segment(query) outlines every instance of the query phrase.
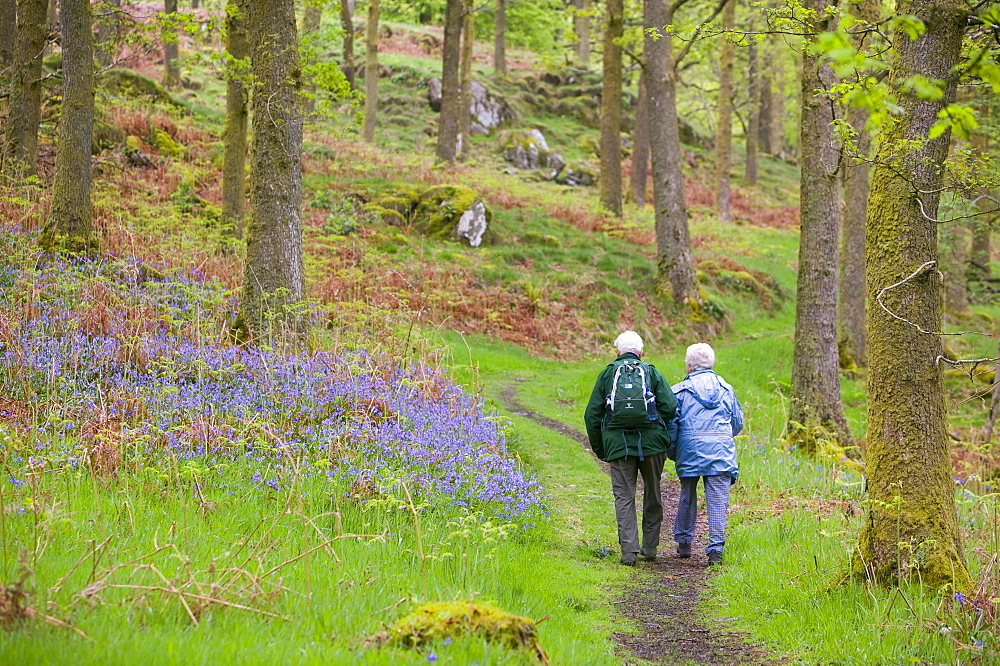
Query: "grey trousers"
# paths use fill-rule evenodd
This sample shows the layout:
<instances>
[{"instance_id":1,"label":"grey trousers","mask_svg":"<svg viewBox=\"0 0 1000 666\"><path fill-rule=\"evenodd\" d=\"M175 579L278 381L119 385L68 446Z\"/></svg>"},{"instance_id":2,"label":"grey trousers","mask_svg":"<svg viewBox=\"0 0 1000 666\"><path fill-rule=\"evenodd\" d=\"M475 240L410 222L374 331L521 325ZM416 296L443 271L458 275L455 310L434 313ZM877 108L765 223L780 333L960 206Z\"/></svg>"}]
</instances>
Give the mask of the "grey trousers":
<instances>
[{"instance_id":1,"label":"grey trousers","mask_svg":"<svg viewBox=\"0 0 1000 666\"><path fill-rule=\"evenodd\" d=\"M706 505L709 527L709 542L706 548L706 553L722 553L724 548L729 496L732 480L729 475L714 475L701 477L680 477L680 495L674 527L674 538L677 543L691 544L694 538L697 514L697 487L699 479L704 479Z\"/></svg>"},{"instance_id":2,"label":"grey trousers","mask_svg":"<svg viewBox=\"0 0 1000 666\"><path fill-rule=\"evenodd\" d=\"M619 542L622 555L640 552L635 501L637 475L641 473L644 486L642 520L643 539L642 544L642 552L647 555L654 555L659 543L663 511L660 493L660 478L666 457L664 453L645 457L643 461L633 456L627 456L609 462L618 529Z\"/></svg>"}]
</instances>

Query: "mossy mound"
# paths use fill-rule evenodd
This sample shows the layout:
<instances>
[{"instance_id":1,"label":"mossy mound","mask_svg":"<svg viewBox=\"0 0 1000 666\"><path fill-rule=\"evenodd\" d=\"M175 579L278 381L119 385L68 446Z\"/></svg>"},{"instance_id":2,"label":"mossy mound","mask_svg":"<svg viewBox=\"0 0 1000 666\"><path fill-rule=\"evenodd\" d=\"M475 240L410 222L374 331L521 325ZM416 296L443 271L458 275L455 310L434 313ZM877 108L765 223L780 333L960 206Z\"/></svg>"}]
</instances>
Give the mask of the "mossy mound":
<instances>
[{"instance_id":1,"label":"mossy mound","mask_svg":"<svg viewBox=\"0 0 1000 666\"><path fill-rule=\"evenodd\" d=\"M153 128L151 135L151 141L159 153L164 156L177 158L184 156L184 149L183 145L174 140L166 131Z\"/></svg>"},{"instance_id":2,"label":"mossy mound","mask_svg":"<svg viewBox=\"0 0 1000 666\"><path fill-rule=\"evenodd\" d=\"M542 662L549 663L539 644L537 627L534 621L525 617L513 615L486 603L477 602L447 601L427 603L418 607L393 624L384 635L377 636L375 641L393 643L410 647L417 647L435 641L450 638L454 640L471 636L515 649L528 649L534 652Z\"/></svg>"},{"instance_id":3,"label":"mossy mound","mask_svg":"<svg viewBox=\"0 0 1000 666\"><path fill-rule=\"evenodd\" d=\"M127 68L111 68L100 75L97 82L99 87L112 95L121 96L131 98L148 97L163 103L180 106L180 103L157 82L152 79Z\"/></svg>"},{"instance_id":4,"label":"mossy mound","mask_svg":"<svg viewBox=\"0 0 1000 666\"><path fill-rule=\"evenodd\" d=\"M416 230L430 237L445 238L459 241L465 239L471 246L477 246L483 243L492 244L496 240L486 227L480 232L468 236L463 228L463 221L472 214L482 217L487 225L492 221L492 213L479 198L472 189L461 186L446 185L432 187L422 193L413 214L412 222Z\"/></svg>"},{"instance_id":5,"label":"mossy mound","mask_svg":"<svg viewBox=\"0 0 1000 666\"><path fill-rule=\"evenodd\" d=\"M697 269L699 281L703 283L711 281L718 290L725 292L740 292L752 295L758 299L763 307L768 311L772 310L776 302L784 299L784 294L778 282L770 275L762 271L752 270L738 264L731 260L720 261L710 260L698 261Z\"/></svg>"}]
</instances>

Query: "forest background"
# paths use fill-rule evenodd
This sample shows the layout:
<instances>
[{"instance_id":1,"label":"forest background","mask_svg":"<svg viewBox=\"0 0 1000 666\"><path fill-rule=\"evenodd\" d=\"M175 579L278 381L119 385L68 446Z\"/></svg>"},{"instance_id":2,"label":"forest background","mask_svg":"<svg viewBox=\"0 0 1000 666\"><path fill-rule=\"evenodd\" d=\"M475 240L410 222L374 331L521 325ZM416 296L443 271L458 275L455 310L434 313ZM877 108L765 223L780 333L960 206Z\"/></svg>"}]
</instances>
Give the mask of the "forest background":
<instances>
[{"instance_id":1,"label":"forest background","mask_svg":"<svg viewBox=\"0 0 1000 666\"><path fill-rule=\"evenodd\" d=\"M993 426L998 407L992 225L997 215L995 160L1000 6L943 0L888 4L554 1L191 2L1 0L0 49L3 123L0 258L0 582L0 655L18 663L96 662L281 661L497 663L679 662L676 647L636 657L633 637L661 633L665 643L711 643L669 616L653 631L620 607L662 573L616 565L612 501L603 472L574 437L593 380L621 328L637 329L666 376L680 380L685 345L710 340L748 412L726 567L693 593L703 622L721 622L764 663L989 663L997 657L998 537Z\"/></svg>"}]
</instances>

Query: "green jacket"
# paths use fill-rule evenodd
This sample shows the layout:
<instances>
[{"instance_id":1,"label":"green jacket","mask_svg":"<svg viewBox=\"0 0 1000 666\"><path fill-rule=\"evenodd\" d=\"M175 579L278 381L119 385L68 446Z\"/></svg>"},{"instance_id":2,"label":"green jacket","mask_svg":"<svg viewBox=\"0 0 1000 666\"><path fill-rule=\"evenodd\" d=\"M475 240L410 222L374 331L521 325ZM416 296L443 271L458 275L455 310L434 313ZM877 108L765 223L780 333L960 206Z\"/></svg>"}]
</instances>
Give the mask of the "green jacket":
<instances>
[{"instance_id":1,"label":"green jacket","mask_svg":"<svg viewBox=\"0 0 1000 666\"><path fill-rule=\"evenodd\" d=\"M651 422L651 428L631 431L613 430L605 427L606 401L611 392L614 375L614 362L606 367L598 377L586 410L584 417L590 444L595 454L600 460L610 461L630 455L638 457L641 451L643 456L665 453L673 460L671 441L665 425L675 416L676 401L671 387L655 367L649 364L648 388L654 393L660 418L659 422ZM627 352L618 357L615 362L628 358L639 359L635 353Z\"/></svg>"}]
</instances>

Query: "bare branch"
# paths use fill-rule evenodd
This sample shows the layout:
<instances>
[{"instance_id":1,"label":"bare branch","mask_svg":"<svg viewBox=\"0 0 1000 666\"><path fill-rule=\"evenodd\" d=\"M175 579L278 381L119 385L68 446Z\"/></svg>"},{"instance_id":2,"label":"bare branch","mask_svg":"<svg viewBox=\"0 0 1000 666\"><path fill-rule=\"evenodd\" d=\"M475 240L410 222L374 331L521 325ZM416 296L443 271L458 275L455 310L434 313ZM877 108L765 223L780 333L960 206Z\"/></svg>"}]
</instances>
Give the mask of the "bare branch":
<instances>
[{"instance_id":1,"label":"bare branch","mask_svg":"<svg viewBox=\"0 0 1000 666\"><path fill-rule=\"evenodd\" d=\"M988 334L977 331L969 331L948 333L939 331L929 331L917 324L905 318L898 315L889 309L882 301L883 296L889 291L897 288L916 278L921 276L931 270L934 270L943 280L943 276L937 268L937 260L931 260L923 264L907 277L900 281L894 284L881 289L877 295L875 300L882 309L893 318L909 325L916 329L920 332L928 335L959 336L969 334L981 335L986 337L990 337Z\"/></svg>"}]
</instances>

